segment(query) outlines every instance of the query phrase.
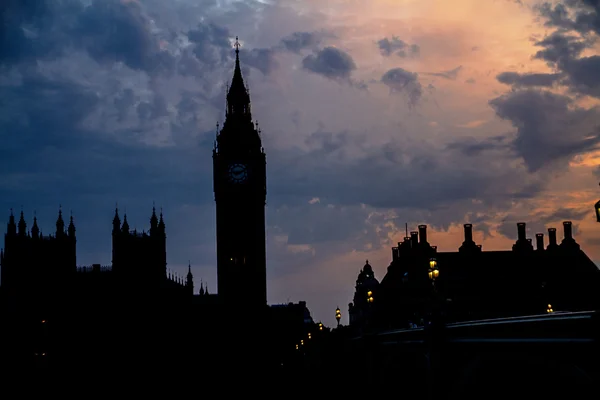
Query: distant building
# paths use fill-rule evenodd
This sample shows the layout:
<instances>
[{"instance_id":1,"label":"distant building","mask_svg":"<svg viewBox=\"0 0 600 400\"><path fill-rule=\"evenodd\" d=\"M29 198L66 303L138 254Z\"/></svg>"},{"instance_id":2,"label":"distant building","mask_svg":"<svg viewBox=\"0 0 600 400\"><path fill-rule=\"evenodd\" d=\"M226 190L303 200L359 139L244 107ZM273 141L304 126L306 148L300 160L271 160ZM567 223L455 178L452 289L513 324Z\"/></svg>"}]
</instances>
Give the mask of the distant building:
<instances>
[{"instance_id":1,"label":"distant building","mask_svg":"<svg viewBox=\"0 0 600 400\"><path fill-rule=\"evenodd\" d=\"M356 281L355 292L352 303L349 304L349 324L355 326L368 324L372 315L373 308L373 304L378 296L379 286L379 282L375 277L373 269L367 260L364 266L361 270Z\"/></svg>"},{"instance_id":2,"label":"distant building","mask_svg":"<svg viewBox=\"0 0 600 400\"><path fill-rule=\"evenodd\" d=\"M364 326L364 321L356 316L371 312L378 328L409 327L420 323L436 310L441 311L448 320L454 321L536 314L549 312L587 310L596 309L600 305L597 293L600 288L600 270L581 249L573 237L571 222L563 222L564 238L558 244L555 227L548 229L549 243L545 246L543 233L536 233L535 248L531 239L526 237L526 223L517 223L517 239L511 251L485 251L473 241L472 224L464 224L464 241L457 252L440 252L427 241L427 225L421 225L392 250L392 260L382 281L376 288L373 303L357 303L355 298L365 299L364 289L359 296L359 281L351 314L355 315L350 322L356 327Z\"/></svg>"}]
</instances>

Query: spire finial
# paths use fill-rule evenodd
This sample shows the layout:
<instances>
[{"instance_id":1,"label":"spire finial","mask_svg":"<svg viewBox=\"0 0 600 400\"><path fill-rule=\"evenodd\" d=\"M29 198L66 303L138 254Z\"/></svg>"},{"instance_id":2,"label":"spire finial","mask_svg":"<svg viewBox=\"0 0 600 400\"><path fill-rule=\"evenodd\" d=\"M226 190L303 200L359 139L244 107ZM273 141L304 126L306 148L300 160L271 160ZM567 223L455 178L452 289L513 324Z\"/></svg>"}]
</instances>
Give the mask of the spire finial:
<instances>
[{"instance_id":1,"label":"spire finial","mask_svg":"<svg viewBox=\"0 0 600 400\"><path fill-rule=\"evenodd\" d=\"M236 49L236 54L239 54L239 48L241 45L239 42L238 36L236 36L236 40L234 44L234 46Z\"/></svg>"}]
</instances>

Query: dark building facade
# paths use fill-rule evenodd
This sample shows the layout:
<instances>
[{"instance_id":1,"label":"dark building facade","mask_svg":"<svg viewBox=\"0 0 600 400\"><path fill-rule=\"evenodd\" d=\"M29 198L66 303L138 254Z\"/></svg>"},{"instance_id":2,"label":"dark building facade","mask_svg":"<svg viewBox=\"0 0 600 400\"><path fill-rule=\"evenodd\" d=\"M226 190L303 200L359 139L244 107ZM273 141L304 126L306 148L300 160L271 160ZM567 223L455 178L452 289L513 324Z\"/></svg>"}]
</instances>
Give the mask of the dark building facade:
<instances>
[{"instance_id":1,"label":"dark building facade","mask_svg":"<svg viewBox=\"0 0 600 400\"><path fill-rule=\"evenodd\" d=\"M350 307L351 315L373 314L371 328L398 328L409 327L423 323L433 312L441 312L448 321L460 321L537 314L549 312L593 310L599 307L600 270L580 248L573 237L571 221L564 221L563 226L563 239L558 243L555 227L548 229L548 244L544 244L544 233L536 233L535 248L532 239L526 237L526 223L517 223L517 239L510 251L483 251L481 245L474 243L471 224L464 224L464 240L457 252L440 252L427 241L427 225L421 225L392 250L392 260L381 283L374 288L373 303L364 302L367 296L361 292L357 281L356 297L361 300ZM365 320L351 318L351 324L358 328L365 328Z\"/></svg>"},{"instance_id":2,"label":"dark building facade","mask_svg":"<svg viewBox=\"0 0 600 400\"><path fill-rule=\"evenodd\" d=\"M222 371L227 370L227 378L245 379L266 373L260 366L272 367L279 371L284 359L290 360L290 352L315 327L305 303L266 307L266 245L265 240L266 158L257 127L252 121L249 96L241 74L239 51L237 47L233 79L227 97L226 119L222 130L218 133L213 153L214 165L214 188L217 216L217 254L218 294L209 294L207 285L195 290L190 265L186 276L177 276L168 270L165 220L153 207L147 231L131 230L126 216L116 209L112 223L112 261L110 265L77 266L76 249L77 238L73 216L66 227L60 210L54 235L42 236L35 218L30 233L22 212L18 223L11 213L0 261L1 278L0 301L0 367L31 366L54 366L58 369L98 368L108 363L112 370L169 370L174 366L186 366L187 371L199 371L204 380L224 378Z\"/></svg>"},{"instance_id":3,"label":"dark building facade","mask_svg":"<svg viewBox=\"0 0 600 400\"><path fill-rule=\"evenodd\" d=\"M56 224L56 232L52 235L44 236L39 230L35 216L31 231L27 231L23 211L17 224L11 211L0 261L1 273L1 290L4 295L23 297L52 297L60 293L70 293L77 290L83 295L97 292L96 287L107 295L138 296L142 294L147 297L160 294L166 291L192 296L194 293L193 276L189 265L187 277L177 277L167 272L166 257L166 233L162 212L159 220L153 208L149 231L130 230L126 214L121 224L118 210L115 210L112 235L112 266L103 266L96 264L89 266L76 266L76 229L72 215L67 230L60 209Z\"/></svg>"},{"instance_id":4,"label":"dark building facade","mask_svg":"<svg viewBox=\"0 0 600 400\"><path fill-rule=\"evenodd\" d=\"M379 282L375 277L372 267L367 260L364 266L361 270L356 281L354 297L353 298L353 302L349 304L349 323L354 326L359 325L368 325L372 316L373 310L373 304L378 296L379 286Z\"/></svg>"},{"instance_id":5,"label":"dark building facade","mask_svg":"<svg viewBox=\"0 0 600 400\"><path fill-rule=\"evenodd\" d=\"M222 129L217 136L213 153L214 187L216 206L218 292L222 302L237 303L241 301L246 305L254 307L267 306L266 287L266 253L265 220L266 190L266 156L262 145L259 131L252 120L250 98L242 76L239 58L239 45L236 41L236 57L234 74L227 96L226 118Z\"/></svg>"}]
</instances>

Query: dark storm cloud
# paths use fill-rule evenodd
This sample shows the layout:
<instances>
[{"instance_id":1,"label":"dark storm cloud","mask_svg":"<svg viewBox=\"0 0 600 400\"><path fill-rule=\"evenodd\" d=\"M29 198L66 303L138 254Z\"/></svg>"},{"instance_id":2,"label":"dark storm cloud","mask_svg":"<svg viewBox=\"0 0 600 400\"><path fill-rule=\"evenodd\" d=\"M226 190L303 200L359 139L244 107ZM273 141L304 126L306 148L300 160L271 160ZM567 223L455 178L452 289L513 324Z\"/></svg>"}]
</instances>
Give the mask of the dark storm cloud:
<instances>
[{"instance_id":1,"label":"dark storm cloud","mask_svg":"<svg viewBox=\"0 0 600 400\"><path fill-rule=\"evenodd\" d=\"M478 140L472 137L462 139L448 144L446 148L449 150L457 150L466 156L477 156L484 152L499 150L504 150L510 147L506 143L506 136L489 137L482 140Z\"/></svg>"},{"instance_id":2,"label":"dark storm cloud","mask_svg":"<svg viewBox=\"0 0 600 400\"><path fill-rule=\"evenodd\" d=\"M530 172L534 172L545 166L552 164L560 164L565 165L573 156L596 149L600 138L600 128L598 124L600 120L600 108L584 109L577 107L569 97L549 92L531 89L511 92L489 101L500 118L510 121L517 130L517 135L512 144L515 152L522 157Z\"/></svg>"},{"instance_id":3,"label":"dark storm cloud","mask_svg":"<svg viewBox=\"0 0 600 400\"><path fill-rule=\"evenodd\" d=\"M326 47L314 54L309 55L304 58L302 62L303 68L315 73L322 75L330 79L349 79L351 74L357 67L352 57L344 51L334 47Z\"/></svg>"},{"instance_id":4,"label":"dark storm cloud","mask_svg":"<svg viewBox=\"0 0 600 400\"><path fill-rule=\"evenodd\" d=\"M218 66L230 58L231 53L231 45L229 41L230 35L228 29L211 22L201 22L194 29L190 30L187 34L188 39L194 44L193 51L199 61L212 67Z\"/></svg>"},{"instance_id":5,"label":"dark storm cloud","mask_svg":"<svg viewBox=\"0 0 600 400\"><path fill-rule=\"evenodd\" d=\"M416 73L410 72L401 68L394 68L384 73L381 79L382 83L389 87L391 91L404 94L409 98L409 105L414 106L418 103L422 95L423 89L421 84L418 80L418 74Z\"/></svg>"},{"instance_id":6,"label":"dark storm cloud","mask_svg":"<svg viewBox=\"0 0 600 400\"><path fill-rule=\"evenodd\" d=\"M122 62L132 69L144 70L149 73L169 73L174 65L174 61L170 55L160 49L158 37L151 33L151 22L138 2L123 2L116 0L92 1L87 7L79 0L51 1L34 1L8 2L2 14L2 25L0 33L0 62L12 64L43 58L52 58L62 55L67 50L79 49L84 50L97 61L103 63Z\"/></svg>"},{"instance_id":7,"label":"dark storm cloud","mask_svg":"<svg viewBox=\"0 0 600 400\"><path fill-rule=\"evenodd\" d=\"M314 197L320 198L322 203L349 206L361 204L376 208L383 208L423 210L442 210L450 204L462 204L461 208L453 209L448 224L462 219L466 212L474 207L468 199L481 199L481 207L502 205L526 192L530 193L536 185L520 172L499 167L491 167L486 153L467 160L464 155L451 152L440 152L437 157L431 157L431 148L399 145L396 141L379 146L370 146L366 136L343 132L337 133L314 133L307 142L309 146L303 152L298 149L277 152L270 159L271 204L277 207L279 203L291 204L288 199L303 200L307 202ZM432 221L442 220L445 211L440 211L435 217L429 216Z\"/></svg>"},{"instance_id":8,"label":"dark storm cloud","mask_svg":"<svg viewBox=\"0 0 600 400\"><path fill-rule=\"evenodd\" d=\"M259 70L265 75L267 75L279 67L279 64L275 56L276 52L274 49L266 48L253 48L255 49L247 50L244 49L240 50L240 57L243 57L244 63Z\"/></svg>"},{"instance_id":9,"label":"dark storm cloud","mask_svg":"<svg viewBox=\"0 0 600 400\"><path fill-rule=\"evenodd\" d=\"M565 79L560 83L568 87L570 91L597 97L600 97L600 69L600 57L596 55L581 57L584 50L592 47L597 42L600 24L598 2L583 0L579 1L571 0L553 7L547 3L538 8L541 16L546 19L546 25L559 28L535 44L542 48L533 57L544 60L558 71L564 73Z\"/></svg>"},{"instance_id":10,"label":"dark storm cloud","mask_svg":"<svg viewBox=\"0 0 600 400\"><path fill-rule=\"evenodd\" d=\"M79 16L83 10L82 2L75 0L59 2L47 0L7 0L0 7L0 64L12 64L24 61L32 61L44 57L53 57L61 54L64 48L72 42L69 32L77 25Z\"/></svg>"},{"instance_id":11,"label":"dark storm cloud","mask_svg":"<svg viewBox=\"0 0 600 400\"><path fill-rule=\"evenodd\" d=\"M532 73L524 73L524 74L513 72L504 72L497 75L496 78L499 82L517 87L552 87L562 76L562 74Z\"/></svg>"},{"instance_id":12,"label":"dark storm cloud","mask_svg":"<svg viewBox=\"0 0 600 400\"><path fill-rule=\"evenodd\" d=\"M596 0L566 0L553 5L550 1L533 7L546 19L545 25L549 27L555 27L564 29L577 31L583 34L594 32L600 35L600 3Z\"/></svg>"},{"instance_id":13,"label":"dark storm cloud","mask_svg":"<svg viewBox=\"0 0 600 400\"><path fill-rule=\"evenodd\" d=\"M298 53L302 50L307 49L313 49L320 44L323 39L324 35L322 32L295 32L288 36L284 37L281 41L282 45L289 51Z\"/></svg>"},{"instance_id":14,"label":"dark storm cloud","mask_svg":"<svg viewBox=\"0 0 600 400\"><path fill-rule=\"evenodd\" d=\"M401 57L417 57L420 53L420 47L415 44L409 44L402 40L398 37L392 35L391 39L387 38L380 39L377 43L378 46L382 55L389 56L395 53L397 55Z\"/></svg>"}]
</instances>

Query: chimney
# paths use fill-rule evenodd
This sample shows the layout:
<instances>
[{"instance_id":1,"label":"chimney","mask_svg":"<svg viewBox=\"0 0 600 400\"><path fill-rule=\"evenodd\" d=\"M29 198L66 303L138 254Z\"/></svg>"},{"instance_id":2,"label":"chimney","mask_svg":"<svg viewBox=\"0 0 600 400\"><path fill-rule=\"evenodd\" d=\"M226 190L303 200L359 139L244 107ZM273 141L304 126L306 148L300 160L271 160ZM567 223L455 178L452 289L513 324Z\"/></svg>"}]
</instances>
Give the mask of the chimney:
<instances>
[{"instance_id":1,"label":"chimney","mask_svg":"<svg viewBox=\"0 0 600 400\"><path fill-rule=\"evenodd\" d=\"M564 234L564 239L567 240L571 240L573 239L572 232L572 225L571 221L565 221L563 222Z\"/></svg>"},{"instance_id":2,"label":"chimney","mask_svg":"<svg viewBox=\"0 0 600 400\"><path fill-rule=\"evenodd\" d=\"M411 239L411 246L412 248L416 248L418 244L418 240L419 234L417 231L412 231L411 233L410 231Z\"/></svg>"},{"instance_id":3,"label":"chimney","mask_svg":"<svg viewBox=\"0 0 600 400\"><path fill-rule=\"evenodd\" d=\"M540 250L544 250L544 234L542 233L537 233L536 236L536 249L542 251Z\"/></svg>"},{"instance_id":4,"label":"chimney","mask_svg":"<svg viewBox=\"0 0 600 400\"><path fill-rule=\"evenodd\" d=\"M418 228L420 240L421 245L422 244L427 243L427 225L419 225Z\"/></svg>"},{"instance_id":5,"label":"chimney","mask_svg":"<svg viewBox=\"0 0 600 400\"><path fill-rule=\"evenodd\" d=\"M526 223L522 222L518 222L520 223L517 223L518 233L518 241L525 241L526 239Z\"/></svg>"},{"instance_id":6,"label":"chimney","mask_svg":"<svg viewBox=\"0 0 600 400\"><path fill-rule=\"evenodd\" d=\"M556 228L548 228L549 243L549 247L552 247L557 246Z\"/></svg>"},{"instance_id":7,"label":"chimney","mask_svg":"<svg viewBox=\"0 0 600 400\"><path fill-rule=\"evenodd\" d=\"M472 229L472 224L464 224L464 239L465 243L469 243L473 242Z\"/></svg>"}]
</instances>

